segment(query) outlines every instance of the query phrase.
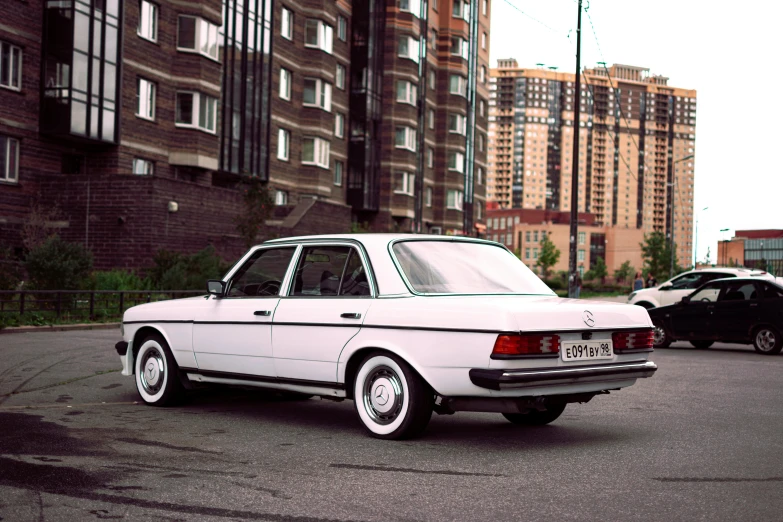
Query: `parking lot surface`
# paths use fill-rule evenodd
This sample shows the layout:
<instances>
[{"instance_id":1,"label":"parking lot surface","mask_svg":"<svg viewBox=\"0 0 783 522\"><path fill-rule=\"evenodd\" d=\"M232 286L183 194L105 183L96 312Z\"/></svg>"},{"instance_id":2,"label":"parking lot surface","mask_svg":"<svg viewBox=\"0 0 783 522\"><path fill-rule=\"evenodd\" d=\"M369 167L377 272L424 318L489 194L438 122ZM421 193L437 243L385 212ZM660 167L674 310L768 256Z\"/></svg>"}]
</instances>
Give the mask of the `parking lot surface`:
<instances>
[{"instance_id":1,"label":"parking lot surface","mask_svg":"<svg viewBox=\"0 0 783 522\"><path fill-rule=\"evenodd\" d=\"M547 427L514 427L498 414L436 415L422 438L404 442L382 441L365 436L350 401L338 403L323 400L285 401L271 394L241 389L199 391L180 407L156 408L140 404L132 379L119 375L120 363L112 345L120 338L117 330L0 335L0 520L297 520L301 521L478 520L780 520L783 512L783 385L783 356L766 357L756 354L750 346L722 345L699 351L682 342L651 354L660 371L630 388L593 399L588 405L569 405L562 417Z\"/></svg>"}]
</instances>

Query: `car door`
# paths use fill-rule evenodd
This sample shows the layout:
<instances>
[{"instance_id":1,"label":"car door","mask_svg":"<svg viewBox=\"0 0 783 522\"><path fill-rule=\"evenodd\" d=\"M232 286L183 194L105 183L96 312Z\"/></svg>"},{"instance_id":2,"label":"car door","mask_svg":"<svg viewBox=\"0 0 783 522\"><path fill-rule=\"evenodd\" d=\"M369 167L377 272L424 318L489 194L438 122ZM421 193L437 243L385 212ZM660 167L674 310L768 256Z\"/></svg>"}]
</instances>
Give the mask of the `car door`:
<instances>
[{"instance_id":1,"label":"car door","mask_svg":"<svg viewBox=\"0 0 783 522\"><path fill-rule=\"evenodd\" d=\"M757 316L760 322L773 325L779 329L783 329L783 285L779 285L768 282L761 282L760 284L763 290L763 295L762 300L758 306L758 312Z\"/></svg>"},{"instance_id":2,"label":"car door","mask_svg":"<svg viewBox=\"0 0 783 522\"><path fill-rule=\"evenodd\" d=\"M304 246L299 256L287 296L282 299L276 311L272 328L273 351L278 380L289 380L331 383L337 382L337 364L341 351L350 339L359 332L374 295L371 278L363 253L356 245L340 243Z\"/></svg>"},{"instance_id":3,"label":"car door","mask_svg":"<svg viewBox=\"0 0 783 522\"><path fill-rule=\"evenodd\" d=\"M711 305L711 312L712 328L716 339L729 341L747 339L752 325L758 323L758 318L760 298L762 293L756 282L745 280L738 280L724 283L724 288L719 297L717 302Z\"/></svg>"},{"instance_id":4,"label":"car door","mask_svg":"<svg viewBox=\"0 0 783 522\"><path fill-rule=\"evenodd\" d=\"M225 296L220 299L210 295L209 305L202 310L194 322L193 341L195 356L200 370L220 373L275 377L271 333L272 320L280 299L279 295L297 247L287 247L260 248L251 253L231 277L227 284Z\"/></svg>"},{"instance_id":5,"label":"car door","mask_svg":"<svg viewBox=\"0 0 783 522\"><path fill-rule=\"evenodd\" d=\"M710 311L709 306L716 302L722 287L722 282L714 282L706 285L690 295L688 301L679 303L671 312L671 327L674 338L685 340L705 340L710 338Z\"/></svg>"}]
</instances>

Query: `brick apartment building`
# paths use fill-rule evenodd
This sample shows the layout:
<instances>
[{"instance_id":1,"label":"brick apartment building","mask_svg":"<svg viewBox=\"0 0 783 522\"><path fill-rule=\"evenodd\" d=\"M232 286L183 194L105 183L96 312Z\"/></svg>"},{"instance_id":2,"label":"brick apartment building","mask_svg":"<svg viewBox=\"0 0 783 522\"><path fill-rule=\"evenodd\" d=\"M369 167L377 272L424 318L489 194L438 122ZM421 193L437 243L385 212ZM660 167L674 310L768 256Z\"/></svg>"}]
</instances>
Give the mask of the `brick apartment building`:
<instances>
[{"instance_id":1,"label":"brick apartment building","mask_svg":"<svg viewBox=\"0 0 783 522\"><path fill-rule=\"evenodd\" d=\"M648 69L622 65L584 69L580 94L578 211L594 214L597 226L637 229L647 233L657 231L675 239L680 265L689 265L692 251L694 163L696 122L696 91L669 86L667 78L650 74ZM503 208L570 210L573 149L575 75L542 68L519 68L515 59L499 60L498 67L490 70L490 146L487 197Z\"/></svg>"},{"instance_id":2,"label":"brick apartment building","mask_svg":"<svg viewBox=\"0 0 783 522\"><path fill-rule=\"evenodd\" d=\"M50 223L65 239L85 243L95 254L97 267L141 267L161 248L191 252L211 244L226 258L234 258L245 249L235 230L235 218L242 210L241 177L254 175L267 182L277 206L264 234L287 235L349 231L353 222L367 223L371 230L469 233L483 230L487 147L489 0L440 0L431 5L415 0L350 2L194 0L7 0L0 5L0 241L21 253L21 230L33 207L61 209L58 218Z\"/></svg>"},{"instance_id":3,"label":"brick apartment building","mask_svg":"<svg viewBox=\"0 0 783 522\"><path fill-rule=\"evenodd\" d=\"M741 266L769 271L779 277L783 277L783 230L777 229L761 229L759 230L736 230L732 239L719 241L716 249L717 265L722 266Z\"/></svg>"}]
</instances>

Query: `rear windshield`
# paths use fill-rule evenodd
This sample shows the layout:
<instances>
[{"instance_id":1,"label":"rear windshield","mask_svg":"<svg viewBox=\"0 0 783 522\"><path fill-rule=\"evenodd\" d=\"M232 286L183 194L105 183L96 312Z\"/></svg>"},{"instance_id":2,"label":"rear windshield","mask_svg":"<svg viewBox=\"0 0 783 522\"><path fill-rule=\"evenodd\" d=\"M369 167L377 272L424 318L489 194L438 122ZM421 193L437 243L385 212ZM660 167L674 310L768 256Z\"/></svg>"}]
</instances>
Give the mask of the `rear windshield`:
<instances>
[{"instance_id":1,"label":"rear windshield","mask_svg":"<svg viewBox=\"0 0 783 522\"><path fill-rule=\"evenodd\" d=\"M462 241L415 240L395 243L392 248L394 255L410 286L416 293L431 294L522 294L555 295L548 287L515 256L505 249L491 244Z\"/></svg>"}]
</instances>

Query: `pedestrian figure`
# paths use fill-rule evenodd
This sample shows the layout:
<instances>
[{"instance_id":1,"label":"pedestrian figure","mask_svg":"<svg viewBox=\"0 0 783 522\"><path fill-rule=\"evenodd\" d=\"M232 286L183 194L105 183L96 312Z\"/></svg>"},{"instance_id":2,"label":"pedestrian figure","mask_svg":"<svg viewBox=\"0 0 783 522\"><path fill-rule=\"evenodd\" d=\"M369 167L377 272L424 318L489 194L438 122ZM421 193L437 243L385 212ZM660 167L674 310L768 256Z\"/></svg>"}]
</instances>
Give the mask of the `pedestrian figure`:
<instances>
[{"instance_id":1,"label":"pedestrian figure","mask_svg":"<svg viewBox=\"0 0 783 522\"><path fill-rule=\"evenodd\" d=\"M648 273L646 284L646 288L651 288L657 286L657 281L652 273Z\"/></svg>"},{"instance_id":2,"label":"pedestrian figure","mask_svg":"<svg viewBox=\"0 0 783 522\"><path fill-rule=\"evenodd\" d=\"M577 299L581 296L580 295L582 284L582 280L579 274L577 273L576 277L575 286L575 296Z\"/></svg>"},{"instance_id":3,"label":"pedestrian figure","mask_svg":"<svg viewBox=\"0 0 783 522\"><path fill-rule=\"evenodd\" d=\"M642 273L641 272L637 272L633 283L633 291L641 290L644 286L644 281L642 277Z\"/></svg>"}]
</instances>

